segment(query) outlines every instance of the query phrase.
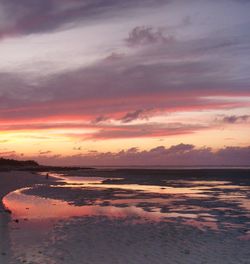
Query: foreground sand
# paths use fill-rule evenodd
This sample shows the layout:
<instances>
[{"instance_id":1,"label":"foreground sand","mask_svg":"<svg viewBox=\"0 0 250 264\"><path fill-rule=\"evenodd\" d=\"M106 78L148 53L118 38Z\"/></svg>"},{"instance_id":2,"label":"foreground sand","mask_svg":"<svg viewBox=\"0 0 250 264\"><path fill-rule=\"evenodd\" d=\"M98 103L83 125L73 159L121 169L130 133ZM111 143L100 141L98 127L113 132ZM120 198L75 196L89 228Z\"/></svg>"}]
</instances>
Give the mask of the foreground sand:
<instances>
[{"instance_id":1,"label":"foreground sand","mask_svg":"<svg viewBox=\"0 0 250 264\"><path fill-rule=\"evenodd\" d=\"M1 236L0 243L0 263L2 264L9 263L9 259L11 254L9 246L8 227L8 223L11 217L9 213L6 212L4 207L2 203L2 198L10 192L20 188L25 187L31 186L35 184L45 184L52 181L52 177L48 180L34 173L25 171L9 171L5 172L0 172L0 238Z\"/></svg>"},{"instance_id":2,"label":"foreground sand","mask_svg":"<svg viewBox=\"0 0 250 264\"><path fill-rule=\"evenodd\" d=\"M202 231L196 228L182 225L177 222L171 223L164 222L158 223L132 223L122 220L112 220L105 218L97 217L99 218L76 218L69 221L63 221L57 225L54 231L53 238L47 245L44 255L53 258L56 263L64 263L71 264L75 263L92 264L109 263L130 264L150 264L154 263L163 264L183 264L187 263L194 264L230 264L250 263L249 241L236 239L239 233L235 232L222 233L210 231Z\"/></svg>"},{"instance_id":3,"label":"foreground sand","mask_svg":"<svg viewBox=\"0 0 250 264\"><path fill-rule=\"evenodd\" d=\"M210 230L203 231L191 226L183 225L177 222L162 222L158 223L148 222L136 222L123 219L115 219L111 220L106 217L78 217L59 221L43 238L39 237L39 244L36 248L33 243L25 250L21 250L14 259L9 262L9 264L19 264L23 263L42 264L153 264L246 264L250 263L249 241L237 238L242 234L237 231L227 232L218 232ZM27 230L31 232L29 227L16 231L15 237L20 243L26 235Z\"/></svg>"}]
</instances>

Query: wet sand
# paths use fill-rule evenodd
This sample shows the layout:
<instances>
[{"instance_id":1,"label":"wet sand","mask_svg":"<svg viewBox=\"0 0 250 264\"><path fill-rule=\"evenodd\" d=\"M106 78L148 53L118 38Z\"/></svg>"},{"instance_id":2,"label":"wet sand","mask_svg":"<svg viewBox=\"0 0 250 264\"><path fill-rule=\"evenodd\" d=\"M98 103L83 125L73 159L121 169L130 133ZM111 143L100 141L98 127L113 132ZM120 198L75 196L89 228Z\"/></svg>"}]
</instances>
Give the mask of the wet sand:
<instances>
[{"instance_id":1,"label":"wet sand","mask_svg":"<svg viewBox=\"0 0 250 264\"><path fill-rule=\"evenodd\" d=\"M53 257L56 263L63 263L72 264L77 263L106 264L113 263L128 264L126 263L136 264L140 263L149 264L153 263L162 264L184 264L188 263L197 264L245 264L249 263L249 241L237 240L237 232L229 232L222 235L218 232L209 231L205 232L199 229L189 226L182 225L177 222L161 222L156 224L152 222L136 223L132 224L122 219L111 220L106 218L97 217L95 218L74 218L69 221L63 221L58 223L51 236L55 239L48 242L45 252L47 258Z\"/></svg>"},{"instance_id":2,"label":"wet sand","mask_svg":"<svg viewBox=\"0 0 250 264\"><path fill-rule=\"evenodd\" d=\"M42 177L37 174L33 172L25 171L5 171L0 173L0 237L1 235L0 244L0 263L2 264L9 263L11 254L10 249L10 245L8 228L8 224L11 218L11 213L7 212L5 207L4 207L2 202L2 198L9 193L20 188L31 186L35 184L47 184L53 181L52 177L48 180L44 178L46 177Z\"/></svg>"},{"instance_id":3,"label":"wet sand","mask_svg":"<svg viewBox=\"0 0 250 264\"><path fill-rule=\"evenodd\" d=\"M249 264L250 254L249 248L250 242L249 171L222 172L219 178L220 171L193 173L180 171L173 174L169 171L157 171L153 172L149 170L103 171L92 171L64 172L64 180L53 185L53 187L41 185L12 193L7 201L14 210L12 217L19 217L20 223L9 222L10 234L6 234L6 241L12 242L10 249L15 250L13 257L6 263L7 256L2 256L2 263L15 264L24 263L69 264L80 263L97 264L101 263L108 264L136 264L140 263L179 264L191 263L196 264L214 263L227 264ZM38 179L34 175L19 173L20 178L28 179L25 184L19 186L15 189L36 183L48 183L43 176ZM82 176L87 177L85 182L80 181ZM19 175L13 174L14 178Z\"/></svg>"}]
</instances>

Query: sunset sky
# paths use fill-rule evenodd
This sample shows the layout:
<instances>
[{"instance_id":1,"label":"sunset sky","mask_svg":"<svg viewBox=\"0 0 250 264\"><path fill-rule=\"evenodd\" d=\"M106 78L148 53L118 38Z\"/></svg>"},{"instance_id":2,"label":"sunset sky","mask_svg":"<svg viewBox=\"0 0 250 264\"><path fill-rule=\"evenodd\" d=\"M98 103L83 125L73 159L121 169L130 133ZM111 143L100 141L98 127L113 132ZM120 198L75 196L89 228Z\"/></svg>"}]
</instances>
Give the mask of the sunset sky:
<instances>
[{"instance_id":1,"label":"sunset sky","mask_svg":"<svg viewBox=\"0 0 250 264\"><path fill-rule=\"evenodd\" d=\"M250 165L250 1L245 0L47 0L0 0L0 156L7 158L26 159L35 159L44 164L75 165Z\"/></svg>"}]
</instances>

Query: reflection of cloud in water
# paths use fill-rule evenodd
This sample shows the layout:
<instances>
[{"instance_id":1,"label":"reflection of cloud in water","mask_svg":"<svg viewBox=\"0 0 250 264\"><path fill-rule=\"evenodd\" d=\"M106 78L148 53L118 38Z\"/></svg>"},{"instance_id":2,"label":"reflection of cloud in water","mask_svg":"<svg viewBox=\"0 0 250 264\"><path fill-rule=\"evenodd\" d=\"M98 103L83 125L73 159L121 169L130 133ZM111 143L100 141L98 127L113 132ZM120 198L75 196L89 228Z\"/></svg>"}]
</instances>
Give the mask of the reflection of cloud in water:
<instances>
[{"instance_id":1,"label":"reflection of cloud in water","mask_svg":"<svg viewBox=\"0 0 250 264\"><path fill-rule=\"evenodd\" d=\"M185 181L183 180L175 181L176 187L170 186L145 185L139 184L105 184L101 182L108 178L96 177L68 177L58 174L52 176L61 177L57 185L49 186L37 186L31 189L27 188L10 194L5 200L9 208L13 208L14 213L16 217L37 218L64 218L76 216L99 216L128 218L133 217L155 221L166 221L170 219L175 219L184 223L189 219L193 219L192 226L196 223L198 228L206 226L213 229L218 228L218 224L225 229L230 226L222 223L232 223L231 228L241 222L246 223L249 216L249 201L247 195L249 188L248 186L237 186L228 181Z\"/></svg>"},{"instance_id":2,"label":"reflection of cloud in water","mask_svg":"<svg viewBox=\"0 0 250 264\"><path fill-rule=\"evenodd\" d=\"M178 225L195 227L200 230L210 230L221 232L235 230L238 238L244 240L249 239L249 233L245 231L250 227L249 211L249 187L233 184L229 181L191 181L177 180L173 182L167 181L165 186L135 184L101 183L108 178L96 177L69 177L63 176L55 185L49 186L39 185L32 188L25 188L14 192L5 197L4 202L13 212L12 217L20 219L17 230L17 223L12 223L11 239L16 258L22 260L31 258L39 263L51 263L38 248L46 248L42 244L53 229L55 224L65 221L65 232L68 232L67 222L74 218L85 219L98 219L103 217L109 221L122 222L126 224L142 224L154 222L160 224L172 222Z\"/></svg>"},{"instance_id":3,"label":"reflection of cloud in water","mask_svg":"<svg viewBox=\"0 0 250 264\"><path fill-rule=\"evenodd\" d=\"M26 195L20 192L13 192L6 197L5 202L8 207L13 209L13 217L17 218L26 219L24 218L32 219L36 219L63 218L79 216L105 216L109 218L140 218L145 220L158 221L163 221L167 218L181 217L188 218L197 218L197 214L185 214L172 212L166 213L162 213L159 208L152 207L152 210L148 211L134 205L123 207L95 205L75 206L63 201L52 199L47 199L36 196L30 195Z\"/></svg>"}]
</instances>

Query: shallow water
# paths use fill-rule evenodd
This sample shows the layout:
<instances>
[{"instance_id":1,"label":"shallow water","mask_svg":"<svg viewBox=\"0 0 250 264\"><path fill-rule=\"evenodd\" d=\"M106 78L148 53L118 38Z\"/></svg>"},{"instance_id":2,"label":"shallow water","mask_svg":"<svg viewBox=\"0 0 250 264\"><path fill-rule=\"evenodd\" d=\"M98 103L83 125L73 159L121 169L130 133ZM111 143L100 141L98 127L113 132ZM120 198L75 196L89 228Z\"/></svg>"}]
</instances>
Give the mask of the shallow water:
<instances>
[{"instance_id":1,"label":"shallow water","mask_svg":"<svg viewBox=\"0 0 250 264\"><path fill-rule=\"evenodd\" d=\"M249 187L236 185L226 181L178 181L178 187L166 186L132 184L102 184L108 178L94 177L70 177L60 174L52 174L58 178L58 184L50 186L36 186L32 188L24 188L11 193L4 198L4 203L12 212L12 222L10 226L10 235L13 255L13 263L20 263L24 260L33 263L54 263L51 259L45 259L42 253L47 239L51 240L51 231L60 221L79 217L84 218L105 217L110 220L121 219L126 223L130 224L148 222L176 222L203 230L212 230L216 232L225 232L229 230L241 230L249 229L250 223L250 216ZM246 238L250 234L246 232Z\"/></svg>"}]
</instances>

